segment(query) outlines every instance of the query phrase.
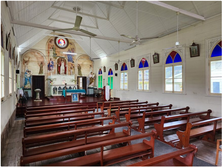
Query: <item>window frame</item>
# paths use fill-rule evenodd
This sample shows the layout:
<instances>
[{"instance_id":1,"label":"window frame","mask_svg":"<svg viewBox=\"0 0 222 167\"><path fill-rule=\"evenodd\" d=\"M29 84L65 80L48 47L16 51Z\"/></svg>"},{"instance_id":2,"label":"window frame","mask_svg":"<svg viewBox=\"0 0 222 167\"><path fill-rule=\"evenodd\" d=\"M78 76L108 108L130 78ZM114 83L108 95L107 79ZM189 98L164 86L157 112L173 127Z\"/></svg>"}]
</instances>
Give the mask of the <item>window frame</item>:
<instances>
[{"instance_id":1,"label":"window frame","mask_svg":"<svg viewBox=\"0 0 222 167\"><path fill-rule=\"evenodd\" d=\"M12 61L11 60L9 60L9 94L11 96L13 92L13 77L12 78L13 74L12 73L13 70L12 70ZM10 81L11 80L11 82ZM10 84L11 83L11 84Z\"/></svg>"},{"instance_id":2,"label":"window frame","mask_svg":"<svg viewBox=\"0 0 222 167\"><path fill-rule=\"evenodd\" d=\"M103 88L103 77L103 73L102 68L101 68L100 68L97 73L98 75L98 80L97 84L98 88L102 88ZM99 77L101 77L102 79L101 80L101 84L102 86L100 87L99 86ZM99 70L101 69L102 73L102 74L99 74Z\"/></svg>"},{"instance_id":3,"label":"window frame","mask_svg":"<svg viewBox=\"0 0 222 167\"><path fill-rule=\"evenodd\" d=\"M137 75L138 75L137 78L137 89L138 91L142 91L149 92L150 90L150 68L148 67L144 67L146 68L138 68ZM148 86L148 90L144 90L144 72L145 70L149 70L149 74L148 81L149 82ZM143 81L143 89L139 89L139 82L138 84L139 80L139 71L142 71Z\"/></svg>"},{"instance_id":4,"label":"window frame","mask_svg":"<svg viewBox=\"0 0 222 167\"><path fill-rule=\"evenodd\" d=\"M109 70L108 69L107 73L108 85L109 83L109 77L111 81L111 77L114 82L114 78L113 75L114 77L114 73L112 69L112 68L108 68ZM113 82L110 81L111 82L109 86L110 86L110 89L113 90ZM109 71L111 69L113 73L112 75L109 75ZM112 86L111 84L112 82Z\"/></svg>"},{"instance_id":5,"label":"window frame","mask_svg":"<svg viewBox=\"0 0 222 167\"><path fill-rule=\"evenodd\" d=\"M164 76L163 74L164 79L163 86L163 93L181 94L185 94L185 57L184 59L185 51L185 47L183 46L176 46L169 49L165 49L164 51L166 52L164 52L165 56L163 70ZM178 65L182 65L182 91L174 91L174 66L180 66ZM166 91L166 76L165 71L166 67L172 67L172 81L173 85L172 83L173 88L172 91ZM173 51L177 52L180 56L182 61L180 62L168 64L166 64L166 61L168 57L172 51Z\"/></svg>"},{"instance_id":6,"label":"window frame","mask_svg":"<svg viewBox=\"0 0 222 167\"><path fill-rule=\"evenodd\" d=\"M207 74L206 72L207 78L206 76L207 80L207 91L206 89L207 95L220 97L222 94L222 93L211 93L211 85L212 87L211 82L211 62L221 60L222 58L222 56L212 57L211 56L213 51L216 46L221 41L222 35L221 37L217 37L209 40L207 41L208 45L207 52L207 56L206 54L207 58L206 62L207 64Z\"/></svg>"},{"instance_id":7,"label":"window frame","mask_svg":"<svg viewBox=\"0 0 222 167\"><path fill-rule=\"evenodd\" d=\"M120 68L120 90L129 90L129 81L128 83L129 79L129 75L128 70L129 72L129 67L128 63L124 62L123 62ZM125 72L127 75L127 88L126 89L124 88L125 80L124 78L126 77L123 77L123 88L121 88L121 80L122 82L121 77L122 73L124 76ZM121 71L121 69L124 63L127 65L127 70Z\"/></svg>"}]
</instances>

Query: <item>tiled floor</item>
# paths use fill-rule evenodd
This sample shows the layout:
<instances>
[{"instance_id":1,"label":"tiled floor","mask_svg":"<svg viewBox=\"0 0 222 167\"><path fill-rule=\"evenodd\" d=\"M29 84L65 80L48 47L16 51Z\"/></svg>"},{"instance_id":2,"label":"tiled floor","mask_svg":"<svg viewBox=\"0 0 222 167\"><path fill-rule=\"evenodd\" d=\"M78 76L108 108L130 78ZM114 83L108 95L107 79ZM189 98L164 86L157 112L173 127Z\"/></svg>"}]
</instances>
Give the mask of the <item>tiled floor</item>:
<instances>
[{"instance_id":1,"label":"tiled floor","mask_svg":"<svg viewBox=\"0 0 222 167\"><path fill-rule=\"evenodd\" d=\"M5 145L2 146L1 163L2 166L19 166L20 158L22 154L22 140L23 134L24 120L15 120L14 126L10 129L8 140L7 140ZM191 143L194 144L198 147L198 151L196 155L196 157L213 165L214 165L215 161L216 149L216 145L215 143L211 143L204 141L200 140L196 140ZM120 163L114 165L123 166L124 166L141 161L138 157L137 159L133 159ZM30 165L45 165L49 163L51 161L52 164L53 160L51 160L47 162L40 161L42 162L33 163ZM65 159L69 157L75 157L74 153L73 155L71 155L59 158L60 159ZM221 152L218 165L220 166L222 165L221 160L222 160L221 156ZM173 135L169 133L167 139L172 138L176 135ZM146 131L148 132L152 130L153 128L151 125ZM132 130L132 134L137 134L140 133L133 130ZM155 150L155 152L159 154L163 150ZM219 135L218 133L217 138L221 138L220 133Z\"/></svg>"}]
</instances>

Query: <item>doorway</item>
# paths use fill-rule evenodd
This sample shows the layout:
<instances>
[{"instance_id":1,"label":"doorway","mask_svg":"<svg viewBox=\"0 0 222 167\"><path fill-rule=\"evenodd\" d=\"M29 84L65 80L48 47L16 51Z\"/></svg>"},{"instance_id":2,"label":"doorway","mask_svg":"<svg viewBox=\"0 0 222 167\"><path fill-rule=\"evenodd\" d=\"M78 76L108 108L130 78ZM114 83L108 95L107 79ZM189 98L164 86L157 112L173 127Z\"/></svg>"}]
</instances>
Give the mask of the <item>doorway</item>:
<instances>
[{"instance_id":1,"label":"doorway","mask_svg":"<svg viewBox=\"0 0 222 167\"><path fill-rule=\"evenodd\" d=\"M34 100L36 97L36 92L33 90L37 89L41 89L40 95L40 99L44 99L45 97L45 76L32 76L32 96Z\"/></svg>"}]
</instances>

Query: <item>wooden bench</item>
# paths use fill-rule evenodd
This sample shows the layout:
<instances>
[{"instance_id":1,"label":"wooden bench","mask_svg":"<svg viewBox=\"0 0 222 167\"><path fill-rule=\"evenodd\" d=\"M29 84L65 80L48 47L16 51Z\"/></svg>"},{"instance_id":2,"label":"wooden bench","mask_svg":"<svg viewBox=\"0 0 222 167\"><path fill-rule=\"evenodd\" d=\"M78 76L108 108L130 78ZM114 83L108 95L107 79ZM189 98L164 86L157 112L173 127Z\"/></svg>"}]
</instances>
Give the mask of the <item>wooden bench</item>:
<instances>
[{"instance_id":1,"label":"wooden bench","mask_svg":"<svg viewBox=\"0 0 222 167\"><path fill-rule=\"evenodd\" d=\"M143 114L142 118L139 118L137 119L139 124L138 128L136 130L141 132L144 133L145 131L144 126L145 128L145 124L146 125L152 124L156 122L160 122L162 117L162 115L166 115L168 116L172 114L173 113L171 112L176 113L174 112L185 111L180 113L188 113L189 109L188 105L187 107L181 108L176 108L164 110L162 110L151 112L143 112ZM128 117L127 120L129 119Z\"/></svg>"},{"instance_id":2,"label":"wooden bench","mask_svg":"<svg viewBox=\"0 0 222 167\"><path fill-rule=\"evenodd\" d=\"M54 104L48 105L34 106L30 106L26 107L26 110L30 111L33 110L37 110L48 109L53 108L66 107L70 107L82 105L81 103L68 103L64 104Z\"/></svg>"},{"instance_id":3,"label":"wooden bench","mask_svg":"<svg viewBox=\"0 0 222 167\"><path fill-rule=\"evenodd\" d=\"M107 101L103 102L102 105L100 107L101 111L103 111L107 109L108 109L110 104L114 104L127 103L137 102L140 100L127 100L123 101ZM101 104L101 103L99 103L98 101L97 106L97 110L98 112L99 104Z\"/></svg>"},{"instance_id":4,"label":"wooden bench","mask_svg":"<svg viewBox=\"0 0 222 167\"><path fill-rule=\"evenodd\" d=\"M56 151L37 155L35 156L21 157L20 164L23 165L33 162L44 160L51 158L58 157L62 156L89 150L93 149L100 148L100 152L71 159L59 162L52 164L49 165L54 166L89 166L100 165L102 166L114 164L120 162L134 158L141 157L153 157L154 153L154 146L155 134L156 133L152 132L151 133L147 133L131 136L120 138L89 144L70 148ZM104 147L107 146L122 143L126 143L126 142L130 143L133 140L141 139L146 137L152 137L149 141L145 139L144 139L142 143L135 144L109 150L104 151Z\"/></svg>"},{"instance_id":5,"label":"wooden bench","mask_svg":"<svg viewBox=\"0 0 222 167\"><path fill-rule=\"evenodd\" d=\"M115 116L111 117L103 117L92 119L83 120L71 122L59 123L54 124L44 125L29 127L24 127L23 134L24 132L24 137L27 137L27 135L35 133L34 134L45 132L56 130L62 130L66 129L69 130L74 128L75 129L76 129L83 126L90 126L98 124L103 125L105 119L106 120L113 120L115 123Z\"/></svg>"},{"instance_id":6,"label":"wooden bench","mask_svg":"<svg viewBox=\"0 0 222 167\"><path fill-rule=\"evenodd\" d=\"M120 123L116 125L114 121L108 125L102 126L97 126L68 131L58 132L52 134L48 134L29 137L27 138L23 138L23 154L24 156L28 156L35 155L58 150L68 148L79 146L102 141L107 140L129 136L130 136L130 129L131 123L127 122ZM115 128L124 127L127 126L129 130L124 130L120 132L115 133ZM96 134L101 134L101 132L106 131L109 130L109 134L97 136L95 136L95 132L100 132ZM83 139L79 139L78 134L82 138L83 136ZM56 142L54 141L59 141L60 143ZM93 136L94 137L89 137L89 136ZM50 145L46 144L50 143ZM54 139L59 139L57 140Z\"/></svg>"},{"instance_id":7,"label":"wooden bench","mask_svg":"<svg viewBox=\"0 0 222 167\"><path fill-rule=\"evenodd\" d=\"M212 111L213 110L209 110L205 111L192 113L188 113L176 115L168 116L162 116L161 118L161 122L159 124L155 123L154 126L157 132L157 138L161 140L162 141L164 141L163 132L165 130L173 129L178 128L184 126L186 126L187 123L191 121L190 119L190 117L195 116L200 116L200 117L192 121L199 121L203 119L208 119L210 118L210 114ZM206 114L206 116L203 116L203 114ZM171 121L173 122L170 122Z\"/></svg>"},{"instance_id":8,"label":"wooden bench","mask_svg":"<svg viewBox=\"0 0 222 167\"><path fill-rule=\"evenodd\" d=\"M27 119L25 121L25 126L32 126L48 124L56 123L61 122L66 122L75 121L79 120L90 119L94 118L95 115L102 115L100 116L104 117L104 112L94 112L92 113L79 113L63 115L48 116L44 117L38 117Z\"/></svg>"},{"instance_id":9,"label":"wooden bench","mask_svg":"<svg viewBox=\"0 0 222 167\"><path fill-rule=\"evenodd\" d=\"M186 130L184 131L177 131L177 135L179 139L179 143L178 147L186 147L190 144L189 143L190 138L197 137L204 135L204 138L202 139L206 140L215 141L215 134L217 130L221 130L222 124L221 122L222 118L222 117L217 117L219 118L214 118L197 122L193 123L187 123Z\"/></svg>"},{"instance_id":10,"label":"wooden bench","mask_svg":"<svg viewBox=\"0 0 222 167\"><path fill-rule=\"evenodd\" d=\"M114 113L122 111L128 111L130 107L131 108L143 108L141 107L145 108L151 106L158 106L159 103L147 103L147 101L145 102L132 103L128 104L121 104L113 106L111 104L110 106L107 110L108 114L108 116L111 116L111 113Z\"/></svg>"},{"instance_id":11,"label":"wooden bench","mask_svg":"<svg viewBox=\"0 0 222 167\"><path fill-rule=\"evenodd\" d=\"M88 106L84 106L80 105L79 106L71 107L66 107L55 109L57 108L53 108L41 110L36 110L26 111L25 115L28 116L30 116L34 114L45 114L57 111L58 112L66 111L70 111L80 109L88 109Z\"/></svg>"},{"instance_id":12,"label":"wooden bench","mask_svg":"<svg viewBox=\"0 0 222 167\"><path fill-rule=\"evenodd\" d=\"M197 147L193 145L188 145L190 146L184 149L180 149L176 151L162 155L152 158L136 163L129 165L130 166L193 166L193 161L195 154L197 151ZM186 153L186 156L184 157L181 155L185 155Z\"/></svg>"},{"instance_id":13,"label":"wooden bench","mask_svg":"<svg viewBox=\"0 0 222 167\"><path fill-rule=\"evenodd\" d=\"M139 118L143 116L142 112L149 112L156 111L160 109L168 108L170 109L172 108L172 104L168 105L158 106L152 106L151 104L151 106L136 108L127 108L120 110L116 111L115 114L118 122L119 120L120 122L120 116L124 115L127 120Z\"/></svg>"},{"instance_id":14,"label":"wooden bench","mask_svg":"<svg viewBox=\"0 0 222 167\"><path fill-rule=\"evenodd\" d=\"M70 110L59 111L55 111L44 113L38 113L29 115L25 115L26 120L27 119L30 119L32 117L40 117L54 115L62 115L69 114L78 113L82 111L82 112L86 112L87 113L91 111L95 112L95 108L79 108Z\"/></svg>"}]
</instances>

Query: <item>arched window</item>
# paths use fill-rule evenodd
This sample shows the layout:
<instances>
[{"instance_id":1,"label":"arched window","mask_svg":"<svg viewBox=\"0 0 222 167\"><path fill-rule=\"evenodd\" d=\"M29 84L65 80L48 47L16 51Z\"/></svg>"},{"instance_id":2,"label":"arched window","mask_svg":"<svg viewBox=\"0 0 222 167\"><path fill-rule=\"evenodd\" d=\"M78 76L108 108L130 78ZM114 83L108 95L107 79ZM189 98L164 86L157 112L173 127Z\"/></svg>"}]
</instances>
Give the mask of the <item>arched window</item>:
<instances>
[{"instance_id":1,"label":"arched window","mask_svg":"<svg viewBox=\"0 0 222 167\"><path fill-rule=\"evenodd\" d=\"M209 57L210 73L210 93L213 94L221 94L222 92L222 62L221 58L222 54L222 41L220 41L216 43L216 44L213 48L211 53Z\"/></svg>"},{"instance_id":2,"label":"arched window","mask_svg":"<svg viewBox=\"0 0 222 167\"><path fill-rule=\"evenodd\" d=\"M98 88L102 88L103 87L102 82L103 80L101 67L98 72Z\"/></svg>"},{"instance_id":3,"label":"arched window","mask_svg":"<svg viewBox=\"0 0 222 167\"><path fill-rule=\"evenodd\" d=\"M182 92L183 90L183 82L182 80L183 76L182 63L182 59L179 53L175 51L171 51L169 55L167 56L165 64L165 91L168 92Z\"/></svg>"},{"instance_id":4,"label":"arched window","mask_svg":"<svg viewBox=\"0 0 222 167\"><path fill-rule=\"evenodd\" d=\"M128 68L126 64L127 63L123 63L121 67L120 83L120 89L123 90L128 90Z\"/></svg>"},{"instance_id":5,"label":"arched window","mask_svg":"<svg viewBox=\"0 0 222 167\"><path fill-rule=\"evenodd\" d=\"M110 87L110 89L113 89L113 72L111 68L110 68L108 72L108 84Z\"/></svg>"},{"instance_id":6,"label":"arched window","mask_svg":"<svg viewBox=\"0 0 222 167\"><path fill-rule=\"evenodd\" d=\"M144 58L143 57L139 63L138 72L138 90L147 90L145 91L149 90L149 66L148 61Z\"/></svg>"}]
</instances>

